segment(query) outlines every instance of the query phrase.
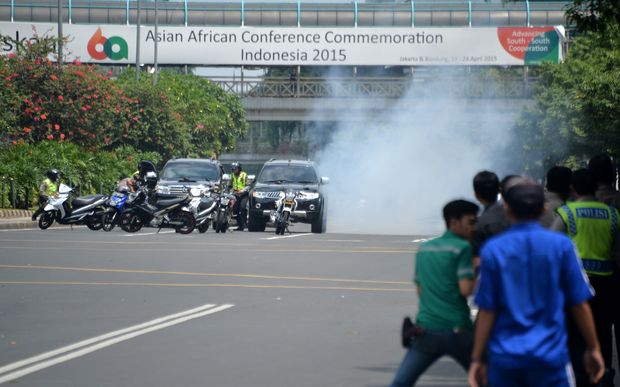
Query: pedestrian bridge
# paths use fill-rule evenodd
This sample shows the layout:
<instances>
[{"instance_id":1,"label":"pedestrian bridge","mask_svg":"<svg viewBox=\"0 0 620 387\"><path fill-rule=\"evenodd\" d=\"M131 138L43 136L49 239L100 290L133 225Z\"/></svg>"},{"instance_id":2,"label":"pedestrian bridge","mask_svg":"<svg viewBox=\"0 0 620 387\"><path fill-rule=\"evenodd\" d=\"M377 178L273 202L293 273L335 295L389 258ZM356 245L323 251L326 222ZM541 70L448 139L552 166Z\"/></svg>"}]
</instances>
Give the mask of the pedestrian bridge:
<instances>
[{"instance_id":1,"label":"pedestrian bridge","mask_svg":"<svg viewBox=\"0 0 620 387\"><path fill-rule=\"evenodd\" d=\"M496 3L477 0L416 0L394 3L380 3L337 0L333 2L292 1L279 3L242 0L229 1L87 0L0 0L0 21L57 23L58 3L62 5L62 21L71 24L105 24L134 25L139 22L146 25L158 24L168 26L268 26L273 28L310 27L476 27L566 25L565 9L570 1L515 1ZM358 77L353 69L350 76L309 77L245 76L241 66L241 77L208 77L226 91L240 96L247 111L249 121L285 121L306 120L310 117L315 120L359 119L352 106L366 106L379 112L397 104L399 100L427 98L501 101L507 110L520 108L530 97L534 80L528 78L526 68L521 74L499 80L485 79L473 76L462 66L463 77L441 77L441 70L436 71L423 66L412 66L399 77Z\"/></svg>"},{"instance_id":2,"label":"pedestrian bridge","mask_svg":"<svg viewBox=\"0 0 620 387\"><path fill-rule=\"evenodd\" d=\"M154 24L157 11L159 24L173 26L273 26L288 27L300 26L359 27L431 27L464 26L477 27L566 25L565 9L570 1L514 1L488 2L480 0L413 0L390 3L362 2L358 0L325 2L315 2L304 0L281 2L265 2L244 0L224 1L198 1L184 0L180 1L134 0L0 0L0 21L33 22L57 22L58 3L63 7L63 21L67 23L90 24L137 24L138 11L141 7L141 24Z\"/></svg>"},{"instance_id":3,"label":"pedestrian bridge","mask_svg":"<svg viewBox=\"0 0 620 387\"><path fill-rule=\"evenodd\" d=\"M377 115L407 101L413 103L417 100L428 99L452 101L474 104L493 101L496 106L509 112L517 111L529 101L535 79L524 77L503 77L499 80L489 79L481 79L473 75L462 77L455 77L453 73L445 77L429 72L423 76L419 75L404 77L332 77L326 78L304 77L293 80L281 77L211 78L211 80L226 91L240 96L246 109L249 121L305 121L310 119L318 121L357 120L368 116L367 112L374 110ZM366 114L360 115L355 106L363 106Z\"/></svg>"}]
</instances>

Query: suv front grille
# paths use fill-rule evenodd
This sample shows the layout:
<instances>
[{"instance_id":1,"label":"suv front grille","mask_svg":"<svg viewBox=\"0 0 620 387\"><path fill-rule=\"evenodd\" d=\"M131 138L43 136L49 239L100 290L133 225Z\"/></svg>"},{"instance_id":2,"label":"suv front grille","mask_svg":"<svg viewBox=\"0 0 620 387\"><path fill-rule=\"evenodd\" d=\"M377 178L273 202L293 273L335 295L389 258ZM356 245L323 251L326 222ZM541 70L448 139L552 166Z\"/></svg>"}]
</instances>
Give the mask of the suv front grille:
<instances>
[{"instance_id":1,"label":"suv front grille","mask_svg":"<svg viewBox=\"0 0 620 387\"><path fill-rule=\"evenodd\" d=\"M270 192L266 192L265 194L265 197L271 199L279 199L281 195L281 191L274 191Z\"/></svg>"},{"instance_id":2,"label":"suv front grille","mask_svg":"<svg viewBox=\"0 0 620 387\"><path fill-rule=\"evenodd\" d=\"M170 191L170 195L180 196L184 196L187 192L185 187L184 186L172 185L170 186L169 187Z\"/></svg>"}]
</instances>

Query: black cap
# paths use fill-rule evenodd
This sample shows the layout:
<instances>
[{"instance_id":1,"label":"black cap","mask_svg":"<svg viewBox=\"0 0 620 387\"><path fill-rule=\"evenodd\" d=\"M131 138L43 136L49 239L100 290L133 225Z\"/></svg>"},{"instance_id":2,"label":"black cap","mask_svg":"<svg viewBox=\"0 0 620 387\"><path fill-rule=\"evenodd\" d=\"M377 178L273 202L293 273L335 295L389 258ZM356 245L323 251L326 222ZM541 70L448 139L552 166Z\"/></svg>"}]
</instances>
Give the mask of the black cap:
<instances>
[{"instance_id":1,"label":"black cap","mask_svg":"<svg viewBox=\"0 0 620 387\"><path fill-rule=\"evenodd\" d=\"M514 216L518 219L537 219L543 213L545 201L543 187L537 184L517 184L509 189L505 194L504 198Z\"/></svg>"}]
</instances>

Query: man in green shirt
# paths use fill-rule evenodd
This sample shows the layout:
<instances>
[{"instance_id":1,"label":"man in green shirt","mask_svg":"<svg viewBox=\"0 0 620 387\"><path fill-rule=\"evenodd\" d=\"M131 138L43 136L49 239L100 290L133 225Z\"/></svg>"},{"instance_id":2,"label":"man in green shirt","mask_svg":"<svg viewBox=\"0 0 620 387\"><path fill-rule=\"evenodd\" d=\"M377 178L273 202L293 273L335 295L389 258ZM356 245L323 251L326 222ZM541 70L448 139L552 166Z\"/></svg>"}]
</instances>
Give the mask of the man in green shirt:
<instances>
[{"instance_id":1,"label":"man in green shirt","mask_svg":"<svg viewBox=\"0 0 620 387\"><path fill-rule=\"evenodd\" d=\"M472 324L466 298L473 293L475 281L472 248L469 242L473 235L479 208L476 204L463 200L449 202L443 209L443 216L448 230L440 237L421 244L416 256L414 279L419 295L419 309L415 322L424 332L413 340L395 376L392 387L413 386L424 371L445 354L455 359L466 371L469 367L473 343Z\"/></svg>"}]
</instances>

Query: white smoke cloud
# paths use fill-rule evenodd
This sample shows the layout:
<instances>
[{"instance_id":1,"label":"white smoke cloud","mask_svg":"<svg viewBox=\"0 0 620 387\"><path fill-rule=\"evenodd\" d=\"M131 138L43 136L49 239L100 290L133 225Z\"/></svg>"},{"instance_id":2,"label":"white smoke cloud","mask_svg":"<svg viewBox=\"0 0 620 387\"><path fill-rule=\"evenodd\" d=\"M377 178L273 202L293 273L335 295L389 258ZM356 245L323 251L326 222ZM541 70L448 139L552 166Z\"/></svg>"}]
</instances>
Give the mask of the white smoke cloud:
<instances>
[{"instance_id":1,"label":"white smoke cloud","mask_svg":"<svg viewBox=\"0 0 620 387\"><path fill-rule=\"evenodd\" d=\"M472 184L473 175L484 169L495 171L500 176L515 172L506 152L511 140L511 130L519 110L506 100L453 98L427 96L422 98L415 95L421 91L418 85L392 107L378 115L373 107L377 102L368 97L364 105L355 107L360 119L354 122L339 122L331 142L316 155L321 175L330 177L331 183L325 187L328 197L328 232L375 234L436 235L445 229L441 209L448 201L459 198L475 201ZM423 86L425 91L436 90L450 84L439 74L440 83L428 82Z\"/></svg>"}]
</instances>

